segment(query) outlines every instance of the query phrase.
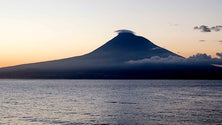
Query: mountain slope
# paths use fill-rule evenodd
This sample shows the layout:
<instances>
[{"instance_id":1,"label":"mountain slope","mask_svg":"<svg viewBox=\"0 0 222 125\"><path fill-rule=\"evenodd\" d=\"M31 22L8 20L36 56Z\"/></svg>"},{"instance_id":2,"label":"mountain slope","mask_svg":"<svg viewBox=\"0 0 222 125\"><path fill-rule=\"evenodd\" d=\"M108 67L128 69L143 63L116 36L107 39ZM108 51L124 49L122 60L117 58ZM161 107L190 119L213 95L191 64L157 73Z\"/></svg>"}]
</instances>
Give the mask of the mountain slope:
<instances>
[{"instance_id":1,"label":"mountain slope","mask_svg":"<svg viewBox=\"0 0 222 125\"><path fill-rule=\"evenodd\" d=\"M119 33L119 35L108 42L104 45L92 52L87 55L86 56L90 58L101 58L114 60L121 61L136 60L145 58L149 58L153 56L165 57L172 56L180 56L178 55L173 53L154 44L150 41L143 37L134 35L135 34L129 33Z\"/></svg>"}]
</instances>

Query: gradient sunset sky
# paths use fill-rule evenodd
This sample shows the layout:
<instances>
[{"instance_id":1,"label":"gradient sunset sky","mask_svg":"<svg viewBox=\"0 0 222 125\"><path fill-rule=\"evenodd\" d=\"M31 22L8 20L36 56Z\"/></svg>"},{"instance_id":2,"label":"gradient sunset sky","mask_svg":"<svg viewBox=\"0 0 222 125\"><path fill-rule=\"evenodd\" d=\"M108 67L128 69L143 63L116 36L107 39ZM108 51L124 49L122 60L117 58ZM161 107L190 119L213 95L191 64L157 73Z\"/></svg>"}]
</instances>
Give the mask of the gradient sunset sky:
<instances>
[{"instance_id":1,"label":"gradient sunset sky","mask_svg":"<svg viewBox=\"0 0 222 125\"><path fill-rule=\"evenodd\" d=\"M200 29L195 30L194 27L204 25L209 28L222 25L222 0L0 0L0 67L36 62L58 59L81 55L85 54L92 51L105 43L117 35L114 31L121 29L128 29L133 31L138 35L143 36L160 46L172 51L185 57L189 57L197 53L206 53L215 57L215 53L222 52L222 30L208 32L204 32Z\"/></svg>"}]
</instances>

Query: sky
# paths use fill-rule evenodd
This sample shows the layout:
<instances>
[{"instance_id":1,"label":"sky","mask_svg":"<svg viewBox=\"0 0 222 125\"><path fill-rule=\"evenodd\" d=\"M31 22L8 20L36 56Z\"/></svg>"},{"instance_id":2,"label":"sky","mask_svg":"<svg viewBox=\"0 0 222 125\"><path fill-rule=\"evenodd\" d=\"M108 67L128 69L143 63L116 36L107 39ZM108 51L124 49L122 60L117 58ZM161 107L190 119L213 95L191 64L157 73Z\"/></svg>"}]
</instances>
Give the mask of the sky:
<instances>
[{"instance_id":1,"label":"sky","mask_svg":"<svg viewBox=\"0 0 222 125\"><path fill-rule=\"evenodd\" d=\"M126 29L134 31L137 35L142 36L150 40L156 44L182 56L187 57L200 53L205 53L214 57L216 52L222 52L222 24L222 0L0 0L0 67L51 60L59 59L82 55L91 52L117 35L114 31L121 29ZM214 30L217 25L219 30Z\"/></svg>"}]
</instances>

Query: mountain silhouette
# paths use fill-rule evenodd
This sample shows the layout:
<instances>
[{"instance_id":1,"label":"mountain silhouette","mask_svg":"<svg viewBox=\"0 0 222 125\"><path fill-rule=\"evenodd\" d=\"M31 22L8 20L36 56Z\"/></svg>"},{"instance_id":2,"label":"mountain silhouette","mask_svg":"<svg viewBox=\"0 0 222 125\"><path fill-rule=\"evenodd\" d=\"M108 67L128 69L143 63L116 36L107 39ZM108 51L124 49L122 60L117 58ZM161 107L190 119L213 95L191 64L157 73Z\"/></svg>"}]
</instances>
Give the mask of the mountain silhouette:
<instances>
[{"instance_id":1,"label":"mountain silhouette","mask_svg":"<svg viewBox=\"0 0 222 125\"><path fill-rule=\"evenodd\" d=\"M137 60L147 58L149 58L153 56L165 57L172 56L180 56L176 54L160 47L156 45L147 39L143 37L134 35L132 32L126 32L126 30L123 31L125 32L119 32L118 36L109 41L105 44L94 51L86 55L85 56L89 58L98 58L107 59L111 61L119 61L117 62L132 60Z\"/></svg>"},{"instance_id":2,"label":"mountain silhouette","mask_svg":"<svg viewBox=\"0 0 222 125\"><path fill-rule=\"evenodd\" d=\"M37 63L27 64L16 66L8 67L0 69L0 78L64 78L76 78L81 79L94 78L98 79L103 78L113 79L136 78L182 78L186 75L190 73L191 70L195 69L196 73L200 74L198 76L194 75L194 79L195 78L202 78L203 75L198 73L206 69L206 67L194 66L182 66L178 66L166 64L153 64L141 66L133 66L126 63L131 60L140 60L158 56L156 57L165 58L170 56L183 58L183 57L163 48L156 45L147 39L143 37L135 35L133 31L127 30L118 30L118 35L97 49L87 54L80 56L50 61ZM186 77L189 78L193 78L193 77Z\"/></svg>"}]
</instances>

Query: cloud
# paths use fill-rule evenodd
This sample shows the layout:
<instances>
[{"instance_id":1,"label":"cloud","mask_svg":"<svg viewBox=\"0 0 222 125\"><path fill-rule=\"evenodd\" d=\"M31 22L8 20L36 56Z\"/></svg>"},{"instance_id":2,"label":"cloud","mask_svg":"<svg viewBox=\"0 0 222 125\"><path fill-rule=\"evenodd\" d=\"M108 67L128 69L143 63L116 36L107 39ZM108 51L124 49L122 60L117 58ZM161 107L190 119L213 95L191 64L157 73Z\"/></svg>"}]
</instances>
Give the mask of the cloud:
<instances>
[{"instance_id":1,"label":"cloud","mask_svg":"<svg viewBox=\"0 0 222 125\"><path fill-rule=\"evenodd\" d=\"M176 56L172 56L164 57L154 56L150 58L147 58L139 60L132 60L125 62L128 64L180 64L178 63L183 64L187 64L185 63L190 64L195 63L200 64L198 63L205 64L213 64L222 63L222 53L217 53L217 56L221 58L212 58L211 56L204 53L203 54L199 53L198 54L191 56L187 58L184 58Z\"/></svg>"},{"instance_id":2,"label":"cloud","mask_svg":"<svg viewBox=\"0 0 222 125\"><path fill-rule=\"evenodd\" d=\"M222 52L220 53L216 53L217 56L221 59L222 59Z\"/></svg>"},{"instance_id":3,"label":"cloud","mask_svg":"<svg viewBox=\"0 0 222 125\"><path fill-rule=\"evenodd\" d=\"M202 25L201 26L197 27L199 26L195 26L194 29L196 30L200 30L202 32L211 32L211 30L208 26Z\"/></svg>"},{"instance_id":4,"label":"cloud","mask_svg":"<svg viewBox=\"0 0 222 125\"><path fill-rule=\"evenodd\" d=\"M207 40L199 40L199 42L205 42Z\"/></svg>"},{"instance_id":5,"label":"cloud","mask_svg":"<svg viewBox=\"0 0 222 125\"><path fill-rule=\"evenodd\" d=\"M175 23L169 23L169 26L175 27L180 25L176 23Z\"/></svg>"},{"instance_id":6,"label":"cloud","mask_svg":"<svg viewBox=\"0 0 222 125\"><path fill-rule=\"evenodd\" d=\"M152 48L152 50L157 50L162 48L159 47L156 47Z\"/></svg>"},{"instance_id":7,"label":"cloud","mask_svg":"<svg viewBox=\"0 0 222 125\"><path fill-rule=\"evenodd\" d=\"M218 25L211 27L204 25L200 25L202 26L196 26L195 25L194 30L198 30L202 32L212 32L213 31L218 32L222 30L222 26L220 25Z\"/></svg>"},{"instance_id":8,"label":"cloud","mask_svg":"<svg viewBox=\"0 0 222 125\"><path fill-rule=\"evenodd\" d=\"M222 68L222 65L216 64L212 64L213 66Z\"/></svg>"},{"instance_id":9,"label":"cloud","mask_svg":"<svg viewBox=\"0 0 222 125\"><path fill-rule=\"evenodd\" d=\"M211 31L212 30L216 32L221 31L222 30L222 26L220 25L216 25L218 26L211 27Z\"/></svg>"},{"instance_id":10,"label":"cloud","mask_svg":"<svg viewBox=\"0 0 222 125\"><path fill-rule=\"evenodd\" d=\"M170 56L163 58L162 58L158 56L154 56L150 58L147 58L139 60L131 60L126 63L131 64L139 64L154 63L173 63L184 62L185 60L184 58L176 56Z\"/></svg>"},{"instance_id":11,"label":"cloud","mask_svg":"<svg viewBox=\"0 0 222 125\"><path fill-rule=\"evenodd\" d=\"M116 32L119 34L126 33L135 34L133 31L124 29L119 30L115 31Z\"/></svg>"},{"instance_id":12,"label":"cloud","mask_svg":"<svg viewBox=\"0 0 222 125\"><path fill-rule=\"evenodd\" d=\"M198 54L191 56L185 60L189 61L187 62L207 62L213 59L212 58L211 56L204 53L205 54L198 53Z\"/></svg>"}]
</instances>

